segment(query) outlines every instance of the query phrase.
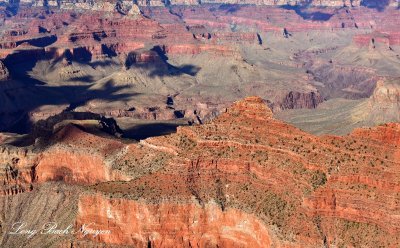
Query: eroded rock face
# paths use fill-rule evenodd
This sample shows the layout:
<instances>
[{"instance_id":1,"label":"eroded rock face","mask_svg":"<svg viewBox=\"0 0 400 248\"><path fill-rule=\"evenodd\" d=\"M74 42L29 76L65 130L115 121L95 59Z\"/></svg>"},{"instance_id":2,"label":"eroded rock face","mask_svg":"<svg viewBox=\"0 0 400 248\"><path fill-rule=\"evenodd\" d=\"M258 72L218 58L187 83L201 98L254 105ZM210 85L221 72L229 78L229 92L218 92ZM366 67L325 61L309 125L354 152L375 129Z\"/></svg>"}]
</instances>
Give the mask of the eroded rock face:
<instances>
[{"instance_id":1,"label":"eroded rock face","mask_svg":"<svg viewBox=\"0 0 400 248\"><path fill-rule=\"evenodd\" d=\"M111 170L110 166L107 162L107 157L112 156L124 148L124 145L118 142L114 142L110 140L104 140L100 138L82 131L74 125L69 125L57 132L55 136L54 144L43 152L39 154L39 160L35 167L37 182L54 181L63 181L71 183L84 184L92 184L98 182L113 180L128 180L128 177L120 176L118 172ZM97 151L92 152L91 145L96 143L105 145L97 148ZM78 146L81 149L77 150Z\"/></svg>"},{"instance_id":2,"label":"eroded rock face","mask_svg":"<svg viewBox=\"0 0 400 248\"><path fill-rule=\"evenodd\" d=\"M1 194L6 195L12 195L32 190L34 182L61 181L76 184L91 184L111 180L129 180L130 176L123 176L119 172L111 170L111 165L107 163L107 159L117 154L124 148L123 144L95 136L87 133L72 124L69 124L57 132L54 137L50 140L51 145L43 148L41 144L36 145L35 149L27 148L19 148L11 146L5 146L1 147L0 160L1 158L1 179L3 183L1 190ZM96 143L105 145L101 148L92 150L91 146ZM80 150L76 150L79 146Z\"/></svg>"},{"instance_id":3,"label":"eroded rock face","mask_svg":"<svg viewBox=\"0 0 400 248\"><path fill-rule=\"evenodd\" d=\"M316 108L319 103L323 102L323 99L318 92L309 92L305 93L295 92L289 92L282 102L282 103L279 104L279 108L282 109L287 109L312 108Z\"/></svg>"},{"instance_id":4,"label":"eroded rock face","mask_svg":"<svg viewBox=\"0 0 400 248\"><path fill-rule=\"evenodd\" d=\"M400 181L398 175L400 152L400 124L392 123L368 129L357 129L349 136L314 136L275 119L267 104L259 97L249 97L234 104L213 121L202 125L178 128L177 133L171 135L149 138L136 144L124 144L113 139L102 138L89 134L74 126L68 126L55 134L51 145L41 152L34 152L27 161L35 161L34 166L36 177L31 178L33 190L48 181L57 181L72 185L93 185L82 189L86 192L79 197L79 210L75 216L77 229L88 222L95 222L93 229L111 230L111 233L84 237L78 234L62 243L67 246L85 244L89 247L102 243L112 245L129 244L144 247L150 245L172 247L178 245L183 246L282 247L302 246L315 247L324 245L347 246L395 246L400 243L398 226ZM22 172L26 168L32 168L31 162L20 162L15 168ZM6 180L9 186L18 184ZM23 178L21 173L16 178Z\"/></svg>"},{"instance_id":5,"label":"eroded rock face","mask_svg":"<svg viewBox=\"0 0 400 248\"><path fill-rule=\"evenodd\" d=\"M271 242L267 228L256 217L235 209L224 211L215 203L208 203L203 206L193 203L182 204L172 203L149 204L121 199L108 199L101 195L85 196L80 199L77 223L78 227L87 223L97 223L90 227L94 229L108 228L113 235L102 235L96 240L105 243L127 245L133 245L137 247L160 247L205 247L212 246L235 247L269 247Z\"/></svg>"},{"instance_id":6,"label":"eroded rock face","mask_svg":"<svg viewBox=\"0 0 400 248\"><path fill-rule=\"evenodd\" d=\"M387 79L382 79L377 82L377 86L369 100L369 106L370 110L367 117L368 121L378 124L388 122L388 120L400 120L400 83L399 79L395 79L391 80Z\"/></svg>"},{"instance_id":7,"label":"eroded rock face","mask_svg":"<svg viewBox=\"0 0 400 248\"><path fill-rule=\"evenodd\" d=\"M13 147L9 147L5 146L1 147L0 154L1 167L0 171L0 176L2 183L0 194L3 195L13 195L25 192L32 190L33 186L32 185L35 180L36 175L35 170L35 155L32 150L27 148L20 149Z\"/></svg>"},{"instance_id":8,"label":"eroded rock face","mask_svg":"<svg viewBox=\"0 0 400 248\"><path fill-rule=\"evenodd\" d=\"M400 99L400 93L399 86L400 82L386 82L382 80L381 80L377 82L377 86L373 94L372 99L376 104L383 104L387 103L388 104L392 104L399 103Z\"/></svg>"},{"instance_id":9,"label":"eroded rock face","mask_svg":"<svg viewBox=\"0 0 400 248\"><path fill-rule=\"evenodd\" d=\"M9 72L7 68L6 67L3 62L0 61L0 81L5 80L7 80L9 77Z\"/></svg>"}]
</instances>

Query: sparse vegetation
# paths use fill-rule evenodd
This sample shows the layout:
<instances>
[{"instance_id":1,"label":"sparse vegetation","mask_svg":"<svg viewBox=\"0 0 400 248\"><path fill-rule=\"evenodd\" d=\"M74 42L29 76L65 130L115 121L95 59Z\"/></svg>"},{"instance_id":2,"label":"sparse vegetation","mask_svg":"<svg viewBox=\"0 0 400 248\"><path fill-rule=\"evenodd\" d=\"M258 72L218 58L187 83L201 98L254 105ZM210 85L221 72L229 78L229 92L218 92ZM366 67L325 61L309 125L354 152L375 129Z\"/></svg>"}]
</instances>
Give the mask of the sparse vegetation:
<instances>
[{"instance_id":1,"label":"sparse vegetation","mask_svg":"<svg viewBox=\"0 0 400 248\"><path fill-rule=\"evenodd\" d=\"M322 186L327 182L327 178L325 173L321 171L318 170L318 171L313 172L311 178L311 182L314 189L318 189L317 188Z\"/></svg>"},{"instance_id":2,"label":"sparse vegetation","mask_svg":"<svg viewBox=\"0 0 400 248\"><path fill-rule=\"evenodd\" d=\"M276 194L272 192L268 192L265 196L262 206L263 206L262 211L262 212L266 217L267 220L269 224L274 225L280 228L281 228L286 225L289 220L291 216L293 216L295 211L295 207L289 202L286 201Z\"/></svg>"}]
</instances>

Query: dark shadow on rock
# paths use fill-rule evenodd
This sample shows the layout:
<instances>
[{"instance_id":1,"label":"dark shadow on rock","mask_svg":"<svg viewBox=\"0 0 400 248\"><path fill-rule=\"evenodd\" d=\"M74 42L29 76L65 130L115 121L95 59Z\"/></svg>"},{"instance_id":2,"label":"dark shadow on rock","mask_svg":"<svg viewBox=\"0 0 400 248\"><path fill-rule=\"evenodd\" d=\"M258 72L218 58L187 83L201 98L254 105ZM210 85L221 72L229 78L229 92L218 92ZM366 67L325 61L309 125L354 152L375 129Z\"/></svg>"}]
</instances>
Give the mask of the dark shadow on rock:
<instances>
[{"instance_id":1,"label":"dark shadow on rock","mask_svg":"<svg viewBox=\"0 0 400 248\"><path fill-rule=\"evenodd\" d=\"M123 132L113 118L108 118L99 114L88 112L69 112L66 111L43 120L40 120L33 125L31 132L27 135L16 137L10 142L8 144L19 147L29 146L35 144L39 149L47 146L54 142L57 142L61 137L53 135L68 126L73 126L87 133L90 133L99 136L111 138L116 137L121 137ZM86 121L84 120L94 121L98 121L98 125L92 124L79 124L79 121ZM78 120L78 124L74 122Z\"/></svg>"},{"instance_id":2,"label":"dark shadow on rock","mask_svg":"<svg viewBox=\"0 0 400 248\"><path fill-rule=\"evenodd\" d=\"M177 67L176 67L178 71L179 72L183 72L181 73L187 74L191 76L196 76L196 75L200 70L200 68L196 66L192 65L188 64L190 65L184 65Z\"/></svg>"},{"instance_id":3,"label":"dark shadow on rock","mask_svg":"<svg viewBox=\"0 0 400 248\"><path fill-rule=\"evenodd\" d=\"M44 33L42 34L49 33L49 31L45 28L40 26L37 28L39 29L39 33Z\"/></svg>"},{"instance_id":4,"label":"dark shadow on rock","mask_svg":"<svg viewBox=\"0 0 400 248\"><path fill-rule=\"evenodd\" d=\"M44 50L39 48L34 50L18 50L8 55L3 61L5 65L8 69L12 78L16 80L22 81L26 84L33 85L44 85L44 82L31 77L28 72L32 70L36 64L39 58L44 58L45 54Z\"/></svg>"},{"instance_id":5,"label":"dark shadow on rock","mask_svg":"<svg viewBox=\"0 0 400 248\"><path fill-rule=\"evenodd\" d=\"M122 86L117 85L111 80L105 83L102 88L92 89L93 83L82 85L48 86L46 83L32 77L30 73L38 61L46 58L43 48L33 50L21 50L7 56L4 63L10 72L11 79L7 82L3 82L4 87L0 87L0 93L8 98L3 100L5 103L10 102L15 108L10 115L5 106L0 106L4 112L0 114L0 132L9 132L22 134L29 133L33 125L30 119L30 112L44 105L69 105L67 110L71 111L80 106L84 105L89 101L93 100L116 101L114 100L123 101L129 99L133 96L138 95L138 93L120 93L125 89L130 87L126 85ZM91 63L79 59L76 63ZM83 57L89 59L89 55Z\"/></svg>"},{"instance_id":6,"label":"dark shadow on rock","mask_svg":"<svg viewBox=\"0 0 400 248\"><path fill-rule=\"evenodd\" d=\"M88 75L84 76L81 76L69 78L68 81L72 82L75 81L90 83L92 83L96 81L92 75Z\"/></svg>"},{"instance_id":7,"label":"dark shadow on rock","mask_svg":"<svg viewBox=\"0 0 400 248\"><path fill-rule=\"evenodd\" d=\"M62 63L76 63L84 65L89 65L93 67L113 65L118 63L111 59L104 61L91 61L92 57L89 51L83 48L75 48L72 53L69 49L61 56L57 55L56 51L45 51L43 47L33 49L24 49L18 50L11 54L4 60L4 64L9 68L11 79L3 85L9 85L0 88L0 93L7 97L4 101L12 104L13 108L12 114L6 108L4 104L3 108L4 114L0 114L0 132L10 132L22 134L28 133L32 130L33 124L30 117L30 113L34 110L42 106L48 105L53 106L64 105L60 112L75 111L78 107L86 105L88 101L95 100L102 100L103 102L120 101L126 101L139 94L134 92L128 91L128 93L123 92L129 85L118 86L112 79L104 83L101 88L94 88L94 78L91 76L78 77L70 79L88 83L87 84L51 86L42 81L31 76L31 72L35 67L38 61L45 60L51 60L51 66L55 68ZM161 77L178 75L186 75L195 76L201 68L191 65L174 66L168 63L168 58L161 47L154 47L152 51L156 54L156 61L144 62L143 63L135 62L130 66L141 68L148 71L150 77ZM151 135L160 135L175 131L178 125L170 124L155 124L152 129L149 127L141 127L145 134L135 134L134 137L147 137ZM178 119L180 117L180 113L176 113Z\"/></svg>"},{"instance_id":8,"label":"dark shadow on rock","mask_svg":"<svg viewBox=\"0 0 400 248\"><path fill-rule=\"evenodd\" d=\"M67 167L63 166L58 168L57 168L54 174L54 176L53 180L56 181L72 181L73 179L73 173L71 169Z\"/></svg>"},{"instance_id":9,"label":"dark shadow on rock","mask_svg":"<svg viewBox=\"0 0 400 248\"><path fill-rule=\"evenodd\" d=\"M119 65L118 63L112 60L106 59L108 60L103 60L93 61L89 63L88 63L91 67L95 68L98 67L115 66Z\"/></svg>"},{"instance_id":10,"label":"dark shadow on rock","mask_svg":"<svg viewBox=\"0 0 400 248\"><path fill-rule=\"evenodd\" d=\"M218 10L222 11L226 11L226 13L234 13L240 10L241 9L241 5L235 4L223 4L218 7Z\"/></svg>"},{"instance_id":11,"label":"dark shadow on rock","mask_svg":"<svg viewBox=\"0 0 400 248\"><path fill-rule=\"evenodd\" d=\"M141 124L131 128L127 130L123 130L123 136L121 137L128 138L138 140L142 140L151 137L166 135L177 132L176 131L178 126L182 126L182 124L168 123L151 123L147 124Z\"/></svg>"},{"instance_id":12,"label":"dark shadow on rock","mask_svg":"<svg viewBox=\"0 0 400 248\"><path fill-rule=\"evenodd\" d=\"M39 47L45 47L50 45L56 42L57 41L57 37L56 35L53 35L49 36L45 36L43 37L26 40L21 41L16 44L25 42L32 46Z\"/></svg>"},{"instance_id":13,"label":"dark shadow on rock","mask_svg":"<svg viewBox=\"0 0 400 248\"><path fill-rule=\"evenodd\" d=\"M117 53L112 49L106 45L104 44L101 45L102 53L108 56L109 57L113 57L117 56Z\"/></svg>"},{"instance_id":14,"label":"dark shadow on rock","mask_svg":"<svg viewBox=\"0 0 400 248\"><path fill-rule=\"evenodd\" d=\"M6 15L10 17L11 16L13 16L17 14L20 7L20 0L13 0L12 2L11 0L9 4L5 3L6 7Z\"/></svg>"},{"instance_id":15,"label":"dark shadow on rock","mask_svg":"<svg viewBox=\"0 0 400 248\"><path fill-rule=\"evenodd\" d=\"M327 21L331 19L331 17L335 14L329 13L327 13L319 11L309 11L309 4L311 3L306 4L297 6L285 5L280 7L287 10L294 10L296 14L303 18L304 20L321 21Z\"/></svg>"},{"instance_id":16,"label":"dark shadow on rock","mask_svg":"<svg viewBox=\"0 0 400 248\"><path fill-rule=\"evenodd\" d=\"M155 46L150 50L154 52L159 56L154 61L146 62L137 62L135 58L136 56L135 52L129 53L125 63L125 67L129 68L133 67L142 68L149 71L149 76L153 78L157 77L180 76L185 74L191 76L196 76L201 69L200 67L193 65L189 64L185 64L180 66L174 66L168 62L169 59L166 54L163 48L159 46Z\"/></svg>"},{"instance_id":17,"label":"dark shadow on rock","mask_svg":"<svg viewBox=\"0 0 400 248\"><path fill-rule=\"evenodd\" d=\"M83 47L75 47L77 48L73 48L73 51L74 59L80 62L88 63L89 62L92 60L92 55L88 50Z\"/></svg>"},{"instance_id":18,"label":"dark shadow on rock","mask_svg":"<svg viewBox=\"0 0 400 248\"><path fill-rule=\"evenodd\" d=\"M382 11L384 11L389 4L390 2L390 0L362 0L361 2L361 6L364 6L368 8L372 8L376 9L381 12Z\"/></svg>"}]
</instances>

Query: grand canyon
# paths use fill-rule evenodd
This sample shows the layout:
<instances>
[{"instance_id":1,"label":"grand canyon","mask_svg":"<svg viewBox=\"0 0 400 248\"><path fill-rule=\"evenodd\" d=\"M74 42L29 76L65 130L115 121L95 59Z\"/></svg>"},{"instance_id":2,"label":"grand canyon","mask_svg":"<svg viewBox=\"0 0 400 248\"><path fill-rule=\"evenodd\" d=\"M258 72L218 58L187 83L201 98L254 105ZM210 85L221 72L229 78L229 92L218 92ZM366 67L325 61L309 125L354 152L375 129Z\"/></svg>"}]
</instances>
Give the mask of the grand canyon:
<instances>
[{"instance_id":1,"label":"grand canyon","mask_svg":"<svg viewBox=\"0 0 400 248\"><path fill-rule=\"evenodd\" d=\"M0 0L0 181L0 247L311 247L400 247L400 2L396 0L128 0Z\"/></svg>"}]
</instances>

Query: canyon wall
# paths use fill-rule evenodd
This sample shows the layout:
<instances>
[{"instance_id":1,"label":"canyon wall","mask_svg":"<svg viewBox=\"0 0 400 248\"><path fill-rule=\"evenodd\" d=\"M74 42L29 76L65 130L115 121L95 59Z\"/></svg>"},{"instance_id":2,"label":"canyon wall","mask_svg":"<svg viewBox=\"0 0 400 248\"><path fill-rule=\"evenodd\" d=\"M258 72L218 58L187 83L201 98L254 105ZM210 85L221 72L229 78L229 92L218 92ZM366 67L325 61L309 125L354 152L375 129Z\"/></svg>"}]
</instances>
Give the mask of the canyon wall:
<instances>
[{"instance_id":1,"label":"canyon wall","mask_svg":"<svg viewBox=\"0 0 400 248\"><path fill-rule=\"evenodd\" d=\"M235 247L269 247L271 242L267 228L256 217L235 209L221 210L217 204L212 202L202 206L195 203L182 204L164 203L155 205L120 199L114 200L106 198L100 195L80 197L77 223L78 227L87 223L95 223L90 228L97 229L109 229L113 235L100 235L96 241L110 244L133 245L137 247L207 247L212 246Z\"/></svg>"},{"instance_id":2,"label":"canyon wall","mask_svg":"<svg viewBox=\"0 0 400 248\"><path fill-rule=\"evenodd\" d=\"M368 107L369 109L367 117L367 122L378 124L382 124L394 119L400 120L400 79L394 79L390 80L388 79L382 79L377 82L377 85L373 93L368 102Z\"/></svg>"}]
</instances>

